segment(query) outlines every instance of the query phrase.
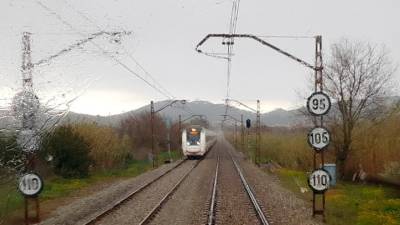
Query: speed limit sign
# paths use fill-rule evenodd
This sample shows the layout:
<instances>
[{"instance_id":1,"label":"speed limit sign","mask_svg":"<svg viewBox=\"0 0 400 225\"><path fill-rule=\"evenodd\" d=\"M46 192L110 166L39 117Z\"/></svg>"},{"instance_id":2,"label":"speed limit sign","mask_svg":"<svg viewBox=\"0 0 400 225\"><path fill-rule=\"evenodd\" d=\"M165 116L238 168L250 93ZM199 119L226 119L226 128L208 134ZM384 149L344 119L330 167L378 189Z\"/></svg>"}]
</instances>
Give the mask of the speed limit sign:
<instances>
[{"instance_id":1,"label":"speed limit sign","mask_svg":"<svg viewBox=\"0 0 400 225\"><path fill-rule=\"evenodd\" d=\"M318 170L314 170L309 177L308 182L310 187L314 192L318 193L322 193L326 191L329 187L331 179L330 175L329 174L326 170L322 169L316 169Z\"/></svg>"},{"instance_id":2,"label":"speed limit sign","mask_svg":"<svg viewBox=\"0 0 400 225\"><path fill-rule=\"evenodd\" d=\"M308 142L314 149L318 151L324 148L329 145L330 141L330 135L327 129L326 129L322 127L314 127L308 134Z\"/></svg>"},{"instance_id":3,"label":"speed limit sign","mask_svg":"<svg viewBox=\"0 0 400 225\"><path fill-rule=\"evenodd\" d=\"M307 100L307 109L312 115L317 116L325 115L330 110L331 106L331 102L329 96L322 92L314 92Z\"/></svg>"},{"instance_id":4,"label":"speed limit sign","mask_svg":"<svg viewBox=\"0 0 400 225\"><path fill-rule=\"evenodd\" d=\"M29 173L24 175L19 179L19 183L18 187L21 193L26 196L35 196L39 194L42 191L43 187L43 181L40 177L40 176L34 173Z\"/></svg>"}]
</instances>

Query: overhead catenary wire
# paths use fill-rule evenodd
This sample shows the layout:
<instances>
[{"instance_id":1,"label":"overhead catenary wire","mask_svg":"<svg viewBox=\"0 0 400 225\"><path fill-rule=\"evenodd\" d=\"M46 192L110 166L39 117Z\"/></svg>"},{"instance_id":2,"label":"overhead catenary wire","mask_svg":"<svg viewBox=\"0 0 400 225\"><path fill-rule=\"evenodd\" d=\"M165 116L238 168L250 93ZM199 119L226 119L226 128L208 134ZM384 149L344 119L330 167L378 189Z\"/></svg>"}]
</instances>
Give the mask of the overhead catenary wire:
<instances>
[{"instance_id":1,"label":"overhead catenary wire","mask_svg":"<svg viewBox=\"0 0 400 225\"><path fill-rule=\"evenodd\" d=\"M226 98L227 100L230 96L230 86L231 80L232 62L233 50L234 38L232 37L226 42L227 46L227 58L226 56L227 62L227 75L226 94ZM241 0L235 0L232 4L231 14L230 18L229 27L229 34L235 34L236 32L238 16L240 1ZM228 114L229 106L228 102L225 102L226 106L225 107L225 115ZM223 123L225 120L224 118Z\"/></svg>"},{"instance_id":2,"label":"overhead catenary wire","mask_svg":"<svg viewBox=\"0 0 400 225\"><path fill-rule=\"evenodd\" d=\"M107 54L107 51L102 47L93 41L89 41L105 55L110 58L116 62L122 67L128 71L133 76L138 78L144 82L149 86L161 94L169 99L173 98L173 96L171 96L160 89L140 75L123 62L115 56ZM45 5L39 0L34 1L45 10L49 13L56 17L60 22L78 34L83 37L87 37L86 36L85 34L81 32L64 19L58 14L56 12Z\"/></svg>"},{"instance_id":3,"label":"overhead catenary wire","mask_svg":"<svg viewBox=\"0 0 400 225\"><path fill-rule=\"evenodd\" d=\"M157 85L159 89L160 89L165 93L169 95L171 99L175 99L174 95L165 88L143 67L133 55L132 53L128 51L126 47L122 44L121 45L123 49L127 55L143 72L151 79L153 83ZM80 10L79 10L72 5L66 0L62 0L67 6L73 10L78 14L85 20L95 26L99 31L103 31L102 27L99 25L92 19Z\"/></svg>"}]
</instances>

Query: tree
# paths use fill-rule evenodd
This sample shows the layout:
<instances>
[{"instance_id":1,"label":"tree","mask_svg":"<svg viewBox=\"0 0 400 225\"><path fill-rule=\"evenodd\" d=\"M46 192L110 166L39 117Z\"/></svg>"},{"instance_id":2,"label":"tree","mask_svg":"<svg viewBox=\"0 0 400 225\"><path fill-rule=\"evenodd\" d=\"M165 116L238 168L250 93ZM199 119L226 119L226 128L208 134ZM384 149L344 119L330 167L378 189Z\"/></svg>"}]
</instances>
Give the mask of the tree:
<instances>
[{"instance_id":1,"label":"tree","mask_svg":"<svg viewBox=\"0 0 400 225\"><path fill-rule=\"evenodd\" d=\"M120 135L127 134L132 141L132 145L135 150L135 159L145 159L150 151L151 147L151 118L149 112L143 112L137 115L133 115L122 121L120 125L119 130ZM155 152L158 153L161 147L162 148L166 149L166 144L167 130L164 119L158 114L154 114L154 120Z\"/></svg>"},{"instance_id":2,"label":"tree","mask_svg":"<svg viewBox=\"0 0 400 225\"><path fill-rule=\"evenodd\" d=\"M339 175L343 178L346 161L350 152L352 151L353 131L355 127L361 120L374 118L381 112L379 109L390 90L391 80L396 69L391 61L385 48L365 43L357 42L352 42L348 40L343 40L332 45L330 59L324 69L324 89L330 96L336 104L338 113L333 116L332 121L336 144L334 142L336 159Z\"/></svg>"},{"instance_id":3,"label":"tree","mask_svg":"<svg viewBox=\"0 0 400 225\"><path fill-rule=\"evenodd\" d=\"M89 167L92 161L89 156L90 151L90 147L83 137L73 130L72 126L66 125L57 128L42 141L42 154L47 154L53 156L53 163L54 173L61 176L65 178L78 178L87 177L89 172Z\"/></svg>"}]
</instances>

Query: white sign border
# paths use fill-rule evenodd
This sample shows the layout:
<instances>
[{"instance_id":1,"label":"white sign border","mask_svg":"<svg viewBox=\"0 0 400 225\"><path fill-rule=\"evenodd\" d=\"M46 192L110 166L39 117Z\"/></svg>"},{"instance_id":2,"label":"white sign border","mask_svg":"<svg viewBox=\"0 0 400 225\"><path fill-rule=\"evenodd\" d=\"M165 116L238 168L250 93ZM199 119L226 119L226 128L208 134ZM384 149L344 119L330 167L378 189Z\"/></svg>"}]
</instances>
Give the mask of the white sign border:
<instances>
[{"instance_id":1,"label":"white sign border","mask_svg":"<svg viewBox=\"0 0 400 225\"><path fill-rule=\"evenodd\" d=\"M38 173L32 172L27 172L29 173L25 173L19 177L18 182L18 188L19 192L23 195L27 197L37 197L42 191L44 187L44 183L42 178ZM39 190L36 193L29 195L30 194L26 194L22 191L21 191L20 187L21 179L25 176L27 175L36 175L39 179L41 183L41 186Z\"/></svg>"},{"instance_id":2,"label":"white sign border","mask_svg":"<svg viewBox=\"0 0 400 225\"><path fill-rule=\"evenodd\" d=\"M309 130L309 132L307 134L307 141L310 147L311 146L316 152L320 152L326 149L327 149L331 142L331 134L330 132L326 127L322 126L316 126ZM327 131L329 135L329 142L325 147L321 148L317 148L313 146L310 142L310 138L309 137L311 132L315 129L318 129L316 128L321 128Z\"/></svg>"},{"instance_id":3,"label":"white sign border","mask_svg":"<svg viewBox=\"0 0 400 225\"><path fill-rule=\"evenodd\" d=\"M317 91L319 92L315 92L310 95L307 99L307 103L306 104L307 110L311 115L316 116L323 116L329 113L329 112L331 108L331 100L329 96L325 93L321 91ZM314 95L318 95L316 94L321 94L325 96L328 100L329 106L325 113L321 114L317 114L311 111L310 108L310 100Z\"/></svg>"},{"instance_id":4,"label":"white sign border","mask_svg":"<svg viewBox=\"0 0 400 225\"><path fill-rule=\"evenodd\" d=\"M313 170L309 175L307 181L309 186L313 191L314 193L321 194L325 193L328 189L329 190L332 179L331 175L330 174L326 169L322 168L320 168ZM317 171L320 171L321 170L327 173L329 178L329 184L328 188L327 188L323 190L318 190L314 189L310 182L310 178L313 173Z\"/></svg>"}]
</instances>

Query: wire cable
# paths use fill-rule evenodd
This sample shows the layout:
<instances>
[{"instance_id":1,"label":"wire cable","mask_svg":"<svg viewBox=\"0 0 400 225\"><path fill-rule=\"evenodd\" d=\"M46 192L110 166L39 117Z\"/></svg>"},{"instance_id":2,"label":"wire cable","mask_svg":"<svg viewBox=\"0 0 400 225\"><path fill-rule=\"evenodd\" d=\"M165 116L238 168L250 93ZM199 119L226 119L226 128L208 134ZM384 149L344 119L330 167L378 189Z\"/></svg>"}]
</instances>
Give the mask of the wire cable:
<instances>
[{"instance_id":1,"label":"wire cable","mask_svg":"<svg viewBox=\"0 0 400 225\"><path fill-rule=\"evenodd\" d=\"M160 89L153 84L148 81L140 75L137 73L115 56L107 54L107 51L99 45L93 41L89 41L102 52L102 53L115 61L132 75L138 78L144 82L149 86L151 87L164 96L170 99L173 97L171 96L170 96L166 93L165 93ZM54 16L62 23L67 26L72 30L83 37L86 37L86 35L75 28L68 22L61 17L61 16L51 9L45 5L39 0L36 0L36 3L48 12Z\"/></svg>"},{"instance_id":2,"label":"wire cable","mask_svg":"<svg viewBox=\"0 0 400 225\"><path fill-rule=\"evenodd\" d=\"M153 84L154 83L165 93L172 97L172 99L175 99L175 97L156 80L138 61L134 56L133 58L133 54L127 50L127 48L122 44L120 45L124 48L123 49L129 58L152 80ZM96 26L99 31L103 31L102 27L100 26L92 19L84 13L73 6L66 0L62 0L67 6L73 10L78 14L84 19L88 22L95 26Z\"/></svg>"}]
</instances>

